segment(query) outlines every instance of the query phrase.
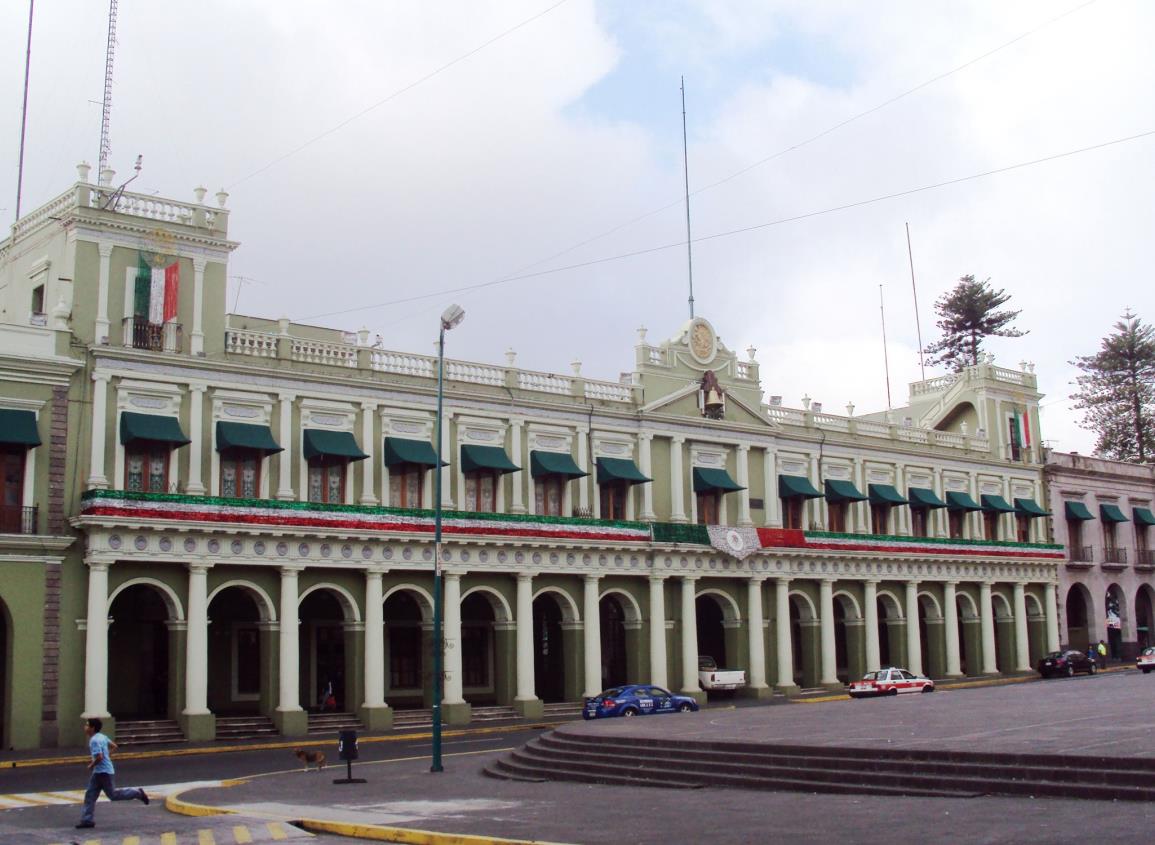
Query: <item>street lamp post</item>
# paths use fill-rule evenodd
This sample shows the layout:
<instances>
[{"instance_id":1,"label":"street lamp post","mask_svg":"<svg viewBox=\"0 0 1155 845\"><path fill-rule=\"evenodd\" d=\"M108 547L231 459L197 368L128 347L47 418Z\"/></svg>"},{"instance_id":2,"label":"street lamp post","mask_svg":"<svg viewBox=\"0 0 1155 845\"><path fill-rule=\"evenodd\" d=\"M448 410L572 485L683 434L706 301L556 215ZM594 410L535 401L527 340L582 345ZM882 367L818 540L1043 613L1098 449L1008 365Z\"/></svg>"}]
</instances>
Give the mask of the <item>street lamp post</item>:
<instances>
[{"instance_id":1,"label":"street lamp post","mask_svg":"<svg viewBox=\"0 0 1155 845\"><path fill-rule=\"evenodd\" d=\"M441 709L443 694L443 658L444 642L442 612L443 598L443 588L441 568L442 545L442 449L444 354L445 332L457 326L464 317L464 310L455 304L448 307L441 315L438 348L437 412L435 430L435 446L436 454L434 502L435 518L434 581L433 658L432 745L431 772L442 772L442 730Z\"/></svg>"}]
</instances>

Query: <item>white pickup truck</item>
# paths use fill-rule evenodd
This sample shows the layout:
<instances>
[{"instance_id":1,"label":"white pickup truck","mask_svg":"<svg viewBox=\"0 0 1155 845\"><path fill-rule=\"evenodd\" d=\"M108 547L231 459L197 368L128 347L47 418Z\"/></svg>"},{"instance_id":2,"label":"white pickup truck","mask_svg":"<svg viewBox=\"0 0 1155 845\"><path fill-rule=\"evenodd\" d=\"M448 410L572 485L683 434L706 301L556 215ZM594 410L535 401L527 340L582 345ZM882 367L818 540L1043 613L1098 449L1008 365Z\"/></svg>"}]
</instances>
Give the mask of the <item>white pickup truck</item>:
<instances>
[{"instance_id":1,"label":"white pickup truck","mask_svg":"<svg viewBox=\"0 0 1155 845\"><path fill-rule=\"evenodd\" d=\"M735 670L719 669L714 658L710 656L699 656L699 680L701 688L708 691L732 690L746 686L746 675L744 670Z\"/></svg>"}]
</instances>

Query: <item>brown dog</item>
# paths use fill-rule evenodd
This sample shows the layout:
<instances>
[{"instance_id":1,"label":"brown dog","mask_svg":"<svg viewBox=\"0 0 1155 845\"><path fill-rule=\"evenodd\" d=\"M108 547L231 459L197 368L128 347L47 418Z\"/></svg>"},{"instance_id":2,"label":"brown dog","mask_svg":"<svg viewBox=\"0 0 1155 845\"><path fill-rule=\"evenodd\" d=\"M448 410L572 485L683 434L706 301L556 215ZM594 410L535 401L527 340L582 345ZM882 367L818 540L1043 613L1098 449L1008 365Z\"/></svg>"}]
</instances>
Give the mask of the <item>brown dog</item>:
<instances>
[{"instance_id":1,"label":"brown dog","mask_svg":"<svg viewBox=\"0 0 1155 845\"><path fill-rule=\"evenodd\" d=\"M326 763L326 757L322 752L299 748L295 748L293 753L304 765L304 771L308 771L311 764L315 765L318 771L324 768Z\"/></svg>"}]
</instances>

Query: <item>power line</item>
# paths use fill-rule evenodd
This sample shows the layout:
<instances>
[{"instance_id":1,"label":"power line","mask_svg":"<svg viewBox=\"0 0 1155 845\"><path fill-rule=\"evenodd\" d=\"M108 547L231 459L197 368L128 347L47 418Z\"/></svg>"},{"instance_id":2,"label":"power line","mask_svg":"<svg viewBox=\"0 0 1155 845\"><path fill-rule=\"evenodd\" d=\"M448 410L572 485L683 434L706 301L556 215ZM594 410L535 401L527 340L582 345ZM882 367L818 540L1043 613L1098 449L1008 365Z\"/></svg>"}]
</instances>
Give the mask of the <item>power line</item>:
<instances>
[{"instance_id":1,"label":"power line","mask_svg":"<svg viewBox=\"0 0 1155 845\"><path fill-rule=\"evenodd\" d=\"M565 4L569 0L560 0L544 10L529 17L465 53L399 89L282 155L256 170L228 185L228 190L268 170L373 111L471 57L504 38Z\"/></svg>"},{"instance_id":2,"label":"power line","mask_svg":"<svg viewBox=\"0 0 1155 845\"><path fill-rule=\"evenodd\" d=\"M804 213L694 238L693 244L726 238L759 230L918 194L1058 160L1153 136L1155 130L1150 130L1104 142L943 181ZM498 278L494 280L397 299L375 304L310 315L299 319L317 319L413 302L462 292L478 290L505 284L618 261L685 246L685 240L678 241L549 269Z\"/></svg>"}]
</instances>

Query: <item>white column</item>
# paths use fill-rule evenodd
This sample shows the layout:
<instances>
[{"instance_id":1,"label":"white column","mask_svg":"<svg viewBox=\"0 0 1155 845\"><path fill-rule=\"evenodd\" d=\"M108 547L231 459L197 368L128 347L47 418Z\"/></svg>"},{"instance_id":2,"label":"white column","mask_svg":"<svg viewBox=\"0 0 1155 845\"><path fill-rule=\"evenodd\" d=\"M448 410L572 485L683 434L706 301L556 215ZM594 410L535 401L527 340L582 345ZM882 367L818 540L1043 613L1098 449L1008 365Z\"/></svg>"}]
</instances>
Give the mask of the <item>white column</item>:
<instances>
[{"instance_id":1,"label":"white column","mask_svg":"<svg viewBox=\"0 0 1155 845\"><path fill-rule=\"evenodd\" d=\"M383 591L382 570L370 569L365 571L365 619L364 674L365 698L364 707L385 707L384 647Z\"/></svg>"},{"instance_id":2,"label":"white column","mask_svg":"<svg viewBox=\"0 0 1155 845\"><path fill-rule=\"evenodd\" d=\"M1044 611L1046 620L1047 652L1059 651L1060 646L1060 640L1057 614L1056 585L1052 583L1047 583L1044 588L1045 592L1045 604Z\"/></svg>"},{"instance_id":3,"label":"white column","mask_svg":"<svg viewBox=\"0 0 1155 845\"><path fill-rule=\"evenodd\" d=\"M511 456L514 464L522 467L521 477L530 478L531 474L530 468L523 459L522 446L522 439L523 421L514 419L511 423ZM526 513L526 508L522 487L523 482L522 478L516 477L512 481L512 497L510 512L514 514Z\"/></svg>"},{"instance_id":4,"label":"white column","mask_svg":"<svg viewBox=\"0 0 1155 845\"><path fill-rule=\"evenodd\" d=\"M295 395L290 393L279 394L280 404L279 444L284 449L279 454L278 488L276 496L278 500L291 500L296 498L292 483L292 464L294 459L299 453L298 440L294 435L292 421L292 412Z\"/></svg>"},{"instance_id":5,"label":"white column","mask_svg":"<svg viewBox=\"0 0 1155 845\"><path fill-rule=\"evenodd\" d=\"M750 578L747 582L747 616L749 663L749 687L756 690L767 688L766 677L766 662L765 655L762 592L764 580L759 578Z\"/></svg>"},{"instance_id":6,"label":"white column","mask_svg":"<svg viewBox=\"0 0 1155 845\"><path fill-rule=\"evenodd\" d=\"M956 593L956 582L949 581L944 584L944 605L943 609L946 651L946 676L951 677L961 675L960 648Z\"/></svg>"},{"instance_id":7,"label":"white column","mask_svg":"<svg viewBox=\"0 0 1155 845\"><path fill-rule=\"evenodd\" d=\"M204 495L206 491L202 476L203 450L204 439L203 434L203 418L204 396L207 386L194 384L189 386L189 439L189 468L186 486L186 492L190 495Z\"/></svg>"},{"instance_id":8,"label":"white column","mask_svg":"<svg viewBox=\"0 0 1155 845\"><path fill-rule=\"evenodd\" d=\"M776 639L778 680L776 685L781 689L794 687L793 658L789 612L789 578L777 578L776 583Z\"/></svg>"},{"instance_id":9,"label":"white column","mask_svg":"<svg viewBox=\"0 0 1155 845\"><path fill-rule=\"evenodd\" d=\"M194 272L193 313L192 327L190 335L190 351L192 355L204 355L203 314L204 286L204 275L207 262L202 258L193 258L193 265Z\"/></svg>"},{"instance_id":10,"label":"white column","mask_svg":"<svg viewBox=\"0 0 1155 845\"><path fill-rule=\"evenodd\" d=\"M696 578L684 575L681 579L681 633L682 677L682 693L693 694L700 691L698 676L698 643L696 621Z\"/></svg>"},{"instance_id":11,"label":"white column","mask_svg":"<svg viewBox=\"0 0 1155 845\"><path fill-rule=\"evenodd\" d=\"M577 434L577 464L582 471L592 473L589 463L588 448L588 433L579 430ZM592 475L576 479L576 483L578 491L578 507L586 514L590 506L589 485Z\"/></svg>"},{"instance_id":12,"label":"white column","mask_svg":"<svg viewBox=\"0 0 1155 845\"><path fill-rule=\"evenodd\" d=\"M828 528L823 509L825 505L825 497L805 500L802 505L804 514L809 514L808 519L804 518L802 528L805 529L812 525ZM810 457L810 470L808 474L818 490L824 490L824 481L816 454Z\"/></svg>"},{"instance_id":13,"label":"white column","mask_svg":"<svg viewBox=\"0 0 1155 845\"><path fill-rule=\"evenodd\" d=\"M930 537L945 538L949 536L948 521L950 511L946 508L936 508L928 511L928 520L930 524ZM935 468L933 479L933 490L942 501L946 501L946 492L944 486L941 468Z\"/></svg>"},{"instance_id":14,"label":"white column","mask_svg":"<svg viewBox=\"0 0 1155 845\"><path fill-rule=\"evenodd\" d=\"M113 249L113 245L109 243L99 243L98 247L99 257L99 268L95 323L95 345L107 345L109 340L109 329L108 306L110 279L110 260ZM131 313L131 302L126 308Z\"/></svg>"},{"instance_id":15,"label":"white column","mask_svg":"<svg viewBox=\"0 0 1155 845\"><path fill-rule=\"evenodd\" d=\"M833 596L833 579L821 579L820 584L820 604L821 675L820 683L824 685L831 685L838 684L836 659Z\"/></svg>"},{"instance_id":16,"label":"white column","mask_svg":"<svg viewBox=\"0 0 1155 845\"><path fill-rule=\"evenodd\" d=\"M88 562L88 592L85 659L85 701L83 717L105 718L109 716L107 699L108 677L108 563Z\"/></svg>"},{"instance_id":17,"label":"white column","mask_svg":"<svg viewBox=\"0 0 1155 845\"><path fill-rule=\"evenodd\" d=\"M516 601L516 667L517 701L536 701L534 670L532 601L532 576L528 574L517 574Z\"/></svg>"},{"instance_id":18,"label":"white column","mask_svg":"<svg viewBox=\"0 0 1155 845\"><path fill-rule=\"evenodd\" d=\"M736 457L736 483L745 488L738 492L739 501L738 526L749 526L753 524L750 513L749 474L749 445L743 444L738 446Z\"/></svg>"},{"instance_id":19,"label":"white column","mask_svg":"<svg viewBox=\"0 0 1155 845\"><path fill-rule=\"evenodd\" d=\"M185 700L184 715L202 715L210 712L207 705L208 643L207 590L207 574L211 564L190 564L188 568L188 603L187 614Z\"/></svg>"},{"instance_id":20,"label":"white column","mask_svg":"<svg viewBox=\"0 0 1155 845\"><path fill-rule=\"evenodd\" d=\"M854 524L856 528L852 529L858 533L867 534L871 533L870 503L868 498L861 501L849 504L849 508L855 515ZM855 476L857 489L864 495L868 495L868 487L865 481L866 477L865 464L863 460L855 460L853 471Z\"/></svg>"},{"instance_id":21,"label":"white column","mask_svg":"<svg viewBox=\"0 0 1155 845\"><path fill-rule=\"evenodd\" d=\"M910 525L911 517L909 505L898 505L891 509L894 513L894 533L904 537L911 534ZM905 479L905 464L900 463L896 465L895 485L898 492L906 498L907 494Z\"/></svg>"},{"instance_id":22,"label":"white column","mask_svg":"<svg viewBox=\"0 0 1155 845\"><path fill-rule=\"evenodd\" d=\"M1023 583L1017 581L1013 586L1013 595L1015 623L1015 637L1016 671L1026 672L1031 670L1029 646L1029 636L1025 597L1025 588Z\"/></svg>"},{"instance_id":23,"label":"white column","mask_svg":"<svg viewBox=\"0 0 1155 845\"><path fill-rule=\"evenodd\" d=\"M639 435L638 445L639 449L640 472L647 477L652 478L652 458L651 451L652 435L645 433ZM644 484L634 486L641 491L642 502L640 520L655 520L655 514L653 508L653 491L652 484ZM658 681L651 679L651 683L658 684Z\"/></svg>"},{"instance_id":24,"label":"white column","mask_svg":"<svg viewBox=\"0 0 1155 845\"><path fill-rule=\"evenodd\" d=\"M362 491L359 503L363 505L375 505L379 502L375 489L375 470L378 460L375 445L374 417L378 406L370 402L363 402L360 406L362 417L362 438L361 450L370 456L366 459L358 462L362 473Z\"/></svg>"},{"instance_id":25,"label":"white column","mask_svg":"<svg viewBox=\"0 0 1155 845\"><path fill-rule=\"evenodd\" d=\"M86 484L90 488L106 488L110 485L105 473L107 399L110 376L104 373L93 373L92 427L90 461L90 474Z\"/></svg>"},{"instance_id":26,"label":"white column","mask_svg":"<svg viewBox=\"0 0 1155 845\"><path fill-rule=\"evenodd\" d=\"M279 686L279 703L276 709L280 712L300 711L299 694L299 568L291 567L281 567L280 591Z\"/></svg>"},{"instance_id":27,"label":"white column","mask_svg":"<svg viewBox=\"0 0 1155 845\"><path fill-rule=\"evenodd\" d=\"M765 448L763 455L764 499L764 522L767 527L781 527L780 500L778 496L776 465L776 455L771 449Z\"/></svg>"},{"instance_id":28,"label":"white column","mask_svg":"<svg viewBox=\"0 0 1155 845\"><path fill-rule=\"evenodd\" d=\"M452 413L444 410L442 421L441 441L442 459L446 466L434 470L442 473L441 497L443 508L452 509L454 505L451 481L454 468L460 465L459 454L453 452L450 434L452 417ZM459 482L457 489L459 498L463 505L465 499L463 475L459 470L457 474Z\"/></svg>"},{"instance_id":29,"label":"white column","mask_svg":"<svg viewBox=\"0 0 1155 845\"><path fill-rule=\"evenodd\" d=\"M918 591L919 581L911 580L905 583L905 607L907 654L908 670L916 674L923 674L919 620Z\"/></svg>"},{"instance_id":30,"label":"white column","mask_svg":"<svg viewBox=\"0 0 1155 845\"><path fill-rule=\"evenodd\" d=\"M650 683L664 688L668 686L667 674L666 617L664 595L665 578L660 576L650 576L649 581L649 604L650 626L649 630L650 648Z\"/></svg>"},{"instance_id":31,"label":"white column","mask_svg":"<svg viewBox=\"0 0 1155 845\"><path fill-rule=\"evenodd\" d=\"M670 474L671 522L686 522L684 499L683 457L682 453L685 440L681 437L672 437L670 447ZM696 670L696 658L695 660L695 674Z\"/></svg>"},{"instance_id":32,"label":"white column","mask_svg":"<svg viewBox=\"0 0 1155 845\"><path fill-rule=\"evenodd\" d=\"M980 614L982 649L982 673L987 674L998 674L995 634L995 623L993 614L992 595L992 585L988 582L981 582L980 587Z\"/></svg>"},{"instance_id":33,"label":"white column","mask_svg":"<svg viewBox=\"0 0 1155 845\"><path fill-rule=\"evenodd\" d=\"M602 678L599 597L599 575L585 575L583 587L583 600L585 689L584 697L596 697L602 690Z\"/></svg>"},{"instance_id":34,"label":"white column","mask_svg":"<svg viewBox=\"0 0 1155 845\"><path fill-rule=\"evenodd\" d=\"M444 693L444 703L448 705L464 703L462 683L461 626L461 575L457 573L445 573L443 577L444 595L444 626L443 630L444 648L444 670L445 674Z\"/></svg>"},{"instance_id":35,"label":"white column","mask_svg":"<svg viewBox=\"0 0 1155 845\"><path fill-rule=\"evenodd\" d=\"M877 604L877 591L878 581L869 580L864 583L864 601L865 655L866 671L877 671L880 667L880 649Z\"/></svg>"}]
</instances>

